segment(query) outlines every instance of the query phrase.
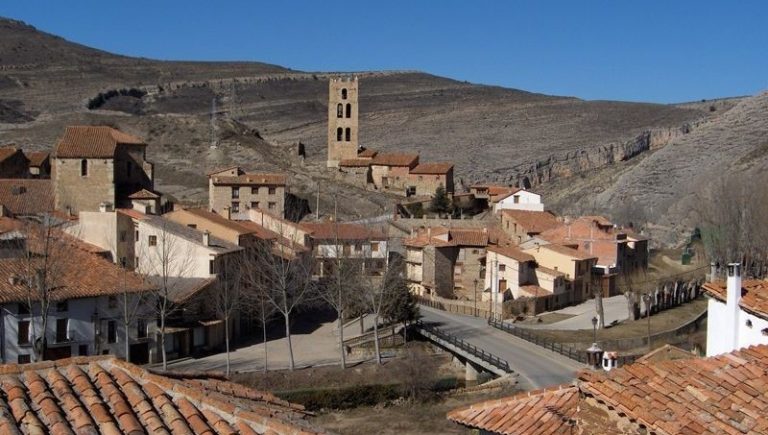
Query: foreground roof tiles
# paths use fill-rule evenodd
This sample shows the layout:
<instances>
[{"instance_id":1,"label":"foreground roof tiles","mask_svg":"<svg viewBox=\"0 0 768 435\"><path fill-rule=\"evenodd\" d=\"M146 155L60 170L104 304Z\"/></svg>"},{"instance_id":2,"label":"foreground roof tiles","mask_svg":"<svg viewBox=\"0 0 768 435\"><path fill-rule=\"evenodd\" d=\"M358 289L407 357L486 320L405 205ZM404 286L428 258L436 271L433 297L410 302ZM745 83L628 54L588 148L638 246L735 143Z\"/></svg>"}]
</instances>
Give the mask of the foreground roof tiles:
<instances>
[{"instance_id":1,"label":"foreground roof tiles","mask_svg":"<svg viewBox=\"0 0 768 435\"><path fill-rule=\"evenodd\" d=\"M55 150L55 156L58 158L114 158L116 149L118 145L147 145L141 139L108 126L71 126L66 128L64 134L57 144Z\"/></svg>"},{"instance_id":2,"label":"foreground roof tiles","mask_svg":"<svg viewBox=\"0 0 768 435\"><path fill-rule=\"evenodd\" d=\"M768 433L768 345L759 345L714 357L657 361L649 360L617 368L610 371L582 371L575 386L564 386L560 389L519 395L490 402L485 402L449 412L448 418L464 425L494 432L509 434L548 433L638 433L676 434ZM618 431L617 423L623 427ZM574 420L577 427L571 427Z\"/></svg>"},{"instance_id":3,"label":"foreground roof tiles","mask_svg":"<svg viewBox=\"0 0 768 435\"><path fill-rule=\"evenodd\" d=\"M538 234L550 229L557 227L560 223L555 215L546 211L532 211L524 210L504 209L500 212L508 218L512 219L520 225L527 234Z\"/></svg>"},{"instance_id":4,"label":"foreground roof tiles","mask_svg":"<svg viewBox=\"0 0 768 435\"><path fill-rule=\"evenodd\" d=\"M744 280L742 283L742 295L739 304L743 309L752 313L764 319L768 320L768 281L764 280ZM726 301L727 292L726 283L722 281L705 283L703 287L707 294L723 302Z\"/></svg>"},{"instance_id":5,"label":"foreground roof tiles","mask_svg":"<svg viewBox=\"0 0 768 435\"><path fill-rule=\"evenodd\" d=\"M15 364L0 366L0 432L4 434L26 433L77 434L265 434L304 434L321 433L305 422L306 413L301 406L288 403L268 393L261 392L236 384L208 377L191 379L180 376L162 376L110 357L77 357L58 361L23 365Z\"/></svg>"}]
</instances>

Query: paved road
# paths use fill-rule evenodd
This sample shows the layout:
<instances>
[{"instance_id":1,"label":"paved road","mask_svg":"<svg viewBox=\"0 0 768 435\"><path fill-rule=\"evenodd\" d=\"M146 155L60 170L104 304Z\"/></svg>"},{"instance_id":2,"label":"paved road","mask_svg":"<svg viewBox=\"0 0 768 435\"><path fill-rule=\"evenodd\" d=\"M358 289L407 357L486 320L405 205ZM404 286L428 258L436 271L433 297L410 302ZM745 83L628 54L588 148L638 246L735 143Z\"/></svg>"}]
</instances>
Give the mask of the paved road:
<instances>
[{"instance_id":1,"label":"paved road","mask_svg":"<svg viewBox=\"0 0 768 435\"><path fill-rule=\"evenodd\" d=\"M580 304L564 308L553 312L574 316L573 317L554 323L541 325L537 324L520 324L515 326L527 327L537 329L574 330L584 329L589 330L593 328L591 320L596 314L595 303L595 299L590 299ZM607 325L615 321L620 322L628 319L628 314L626 298L622 295L612 296L614 297L603 298L603 306L605 318L605 324Z\"/></svg>"},{"instance_id":2,"label":"paved road","mask_svg":"<svg viewBox=\"0 0 768 435\"><path fill-rule=\"evenodd\" d=\"M459 315L438 310L423 306L419 306L423 322L429 323L469 343L508 361L512 369L520 375L520 386L524 389L536 389L564 383L569 383L574 379L576 371L586 367L576 362L507 333L488 326L485 319Z\"/></svg>"}]
</instances>

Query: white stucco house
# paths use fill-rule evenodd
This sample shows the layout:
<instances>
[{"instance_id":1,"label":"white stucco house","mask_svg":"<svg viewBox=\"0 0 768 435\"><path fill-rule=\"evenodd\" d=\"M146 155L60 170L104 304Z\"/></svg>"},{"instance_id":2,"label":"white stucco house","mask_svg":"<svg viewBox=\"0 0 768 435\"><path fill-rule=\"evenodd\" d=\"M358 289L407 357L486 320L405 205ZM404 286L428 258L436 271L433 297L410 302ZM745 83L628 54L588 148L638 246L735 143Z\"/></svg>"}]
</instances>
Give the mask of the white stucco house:
<instances>
[{"instance_id":1,"label":"white stucco house","mask_svg":"<svg viewBox=\"0 0 768 435\"><path fill-rule=\"evenodd\" d=\"M385 269L388 258L387 236L383 231L369 226L351 223L324 222L322 223L306 223L302 225L308 232L313 255L317 264L317 274L322 277L333 267L334 261L340 259L347 261L358 261L361 266L361 271L373 274L378 273Z\"/></svg>"},{"instance_id":2,"label":"white stucco house","mask_svg":"<svg viewBox=\"0 0 768 435\"><path fill-rule=\"evenodd\" d=\"M754 345L768 344L768 280L741 280L741 264L733 263L727 266L727 282L717 281L706 283L703 287L709 299L708 304L707 337L707 357L731 352L738 349Z\"/></svg>"},{"instance_id":3,"label":"white stucco house","mask_svg":"<svg viewBox=\"0 0 768 435\"><path fill-rule=\"evenodd\" d=\"M497 213L501 210L507 209L512 210L539 211L544 211L544 205L541 199L541 195L535 193L524 189L513 189L504 195L497 198L493 208L494 212Z\"/></svg>"}]
</instances>

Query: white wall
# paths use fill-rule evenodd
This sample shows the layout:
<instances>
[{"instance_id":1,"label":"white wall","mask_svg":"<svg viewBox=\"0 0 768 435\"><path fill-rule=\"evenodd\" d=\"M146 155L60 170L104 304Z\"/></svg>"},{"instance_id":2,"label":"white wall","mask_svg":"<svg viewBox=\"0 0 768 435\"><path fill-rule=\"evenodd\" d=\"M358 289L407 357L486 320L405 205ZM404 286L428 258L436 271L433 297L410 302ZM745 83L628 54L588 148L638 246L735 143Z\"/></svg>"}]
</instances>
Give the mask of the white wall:
<instances>
[{"instance_id":1,"label":"white wall","mask_svg":"<svg viewBox=\"0 0 768 435\"><path fill-rule=\"evenodd\" d=\"M210 261L215 259L217 254L216 250L203 244L201 231L199 243L188 240L162 228L149 224L145 221L138 220L139 237L136 243L136 255L139 260L136 271L141 274L161 276L163 263L167 263L168 269L168 276L188 278L208 278L213 276L210 272ZM157 246L149 246L149 236L157 236ZM164 253L163 245L167 246Z\"/></svg>"},{"instance_id":2,"label":"white wall","mask_svg":"<svg viewBox=\"0 0 768 435\"><path fill-rule=\"evenodd\" d=\"M541 196L532 192L522 190L505 198L494 205L494 213L504 209L522 210L535 211L544 211L544 206L541 201ZM518 202L515 204L515 197L518 197Z\"/></svg>"},{"instance_id":3,"label":"white wall","mask_svg":"<svg viewBox=\"0 0 768 435\"><path fill-rule=\"evenodd\" d=\"M707 356L712 356L730 352L737 349L753 345L764 344L768 344L768 336L762 335L762 330L768 327L768 320L755 316L739 308L736 325L729 325L729 318L726 304L714 298L709 298L708 305L707 334ZM732 348L729 337L733 330L733 328L737 328L737 348ZM747 327L747 320L751 320L752 326Z\"/></svg>"},{"instance_id":4,"label":"white wall","mask_svg":"<svg viewBox=\"0 0 768 435\"><path fill-rule=\"evenodd\" d=\"M387 241L373 241L379 245L377 251L373 252L371 248L371 242L367 241L360 242L361 250L355 250L356 242L352 241L341 240L338 246L332 241L320 241L316 246L316 252L315 254L317 258L336 258L340 255L345 257L371 259L385 259L387 256ZM350 250L348 255L343 254L343 245L350 245Z\"/></svg>"}]
</instances>

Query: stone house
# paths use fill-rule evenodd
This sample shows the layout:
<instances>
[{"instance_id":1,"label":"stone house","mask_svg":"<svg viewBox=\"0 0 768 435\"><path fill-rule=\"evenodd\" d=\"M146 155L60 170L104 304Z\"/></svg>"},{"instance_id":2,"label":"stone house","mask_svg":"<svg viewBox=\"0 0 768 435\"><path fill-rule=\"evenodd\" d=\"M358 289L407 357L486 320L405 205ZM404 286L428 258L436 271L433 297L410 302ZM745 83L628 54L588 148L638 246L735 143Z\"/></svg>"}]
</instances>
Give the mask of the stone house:
<instances>
[{"instance_id":1,"label":"stone house","mask_svg":"<svg viewBox=\"0 0 768 435\"><path fill-rule=\"evenodd\" d=\"M727 265L727 276L726 281L712 281L704 284L703 288L708 298L707 344L706 349L707 356L713 356L756 345L768 345L768 280L742 280L740 264L736 263Z\"/></svg>"},{"instance_id":2,"label":"stone house","mask_svg":"<svg viewBox=\"0 0 768 435\"><path fill-rule=\"evenodd\" d=\"M310 238L313 256L316 262L316 275L322 278L331 272L337 260L359 263L361 273L376 275L385 270L388 259L388 237L382 230L365 225L350 223L328 222L320 223L306 223L302 225L310 232Z\"/></svg>"},{"instance_id":3,"label":"stone house","mask_svg":"<svg viewBox=\"0 0 768 435\"><path fill-rule=\"evenodd\" d=\"M502 209L500 212L501 228L514 243L520 245L549 229L557 227L560 223L557 217L550 212L508 209Z\"/></svg>"},{"instance_id":4,"label":"stone house","mask_svg":"<svg viewBox=\"0 0 768 435\"><path fill-rule=\"evenodd\" d=\"M28 176L32 178L49 178L51 170L50 157L50 153L46 152L25 152L28 162Z\"/></svg>"},{"instance_id":5,"label":"stone house","mask_svg":"<svg viewBox=\"0 0 768 435\"><path fill-rule=\"evenodd\" d=\"M418 154L389 153L377 153L370 163L371 179L373 187L378 190L395 192L400 194L405 195L410 180L409 177L410 171L417 166L419 162L419 158Z\"/></svg>"},{"instance_id":6,"label":"stone house","mask_svg":"<svg viewBox=\"0 0 768 435\"><path fill-rule=\"evenodd\" d=\"M439 186L443 187L449 195L453 194L454 188L453 170L454 166L452 163L421 163L411 170L408 175L408 187L406 193L407 196L433 196L436 190Z\"/></svg>"},{"instance_id":7,"label":"stone house","mask_svg":"<svg viewBox=\"0 0 768 435\"><path fill-rule=\"evenodd\" d=\"M492 300L492 295L496 295L496 301L513 300L523 297L530 297L534 298L552 296L551 300L547 301L546 306L558 307L569 304L572 300L564 273L560 272L538 265L534 257L513 246L488 246L485 262L485 291L483 295L483 300Z\"/></svg>"},{"instance_id":8,"label":"stone house","mask_svg":"<svg viewBox=\"0 0 768 435\"><path fill-rule=\"evenodd\" d=\"M565 290L572 298L571 302L576 303L592 298L593 286L593 269L597 263L597 258L571 248L555 244L549 244L545 242L528 248L523 246L523 252L534 257L538 266L550 271L550 275L555 274L563 274L566 285Z\"/></svg>"},{"instance_id":9,"label":"stone house","mask_svg":"<svg viewBox=\"0 0 768 435\"><path fill-rule=\"evenodd\" d=\"M143 140L110 127L102 126L69 126L56 144L51 170L54 190L55 209L63 211L67 210L76 214L82 211L97 211L102 203L123 207L126 202L130 203L128 196L143 189L153 191L154 173L154 165L146 160L146 144Z\"/></svg>"},{"instance_id":10,"label":"stone house","mask_svg":"<svg viewBox=\"0 0 768 435\"><path fill-rule=\"evenodd\" d=\"M164 218L200 231L207 231L213 236L241 247L246 247L255 246L258 241L269 238L269 235L260 232L252 226L243 225L242 221L235 221L227 219L216 213L204 209L194 208L185 209L179 208L163 215Z\"/></svg>"},{"instance_id":11,"label":"stone house","mask_svg":"<svg viewBox=\"0 0 768 435\"><path fill-rule=\"evenodd\" d=\"M0 147L0 178L27 178L29 161L23 152L14 146L8 145L9 146Z\"/></svg>"},{"instance_id":12,"label":"stone house","mask_svg":"<svg viewBox=\"0 0 768 435\"><path fill-rule=\"evenodd\" d=\"M56 359L74 356L110 354L125 358L125 334L122 313L123 301L128 300L129 305L138 304L138 309L129 326L131 360L140 363L149 362L154 344L154 309L146 296L153 288L137 274L119 267L97 253L99 249L70 237L57 237L53 243L62 245L44 266L42 257L35 257L36 247L42 245L32 237L27 243L32 256L29 260L26 255L0 258L0 326L2 330L1 356L4 363L25 363L34 360L33 346L42 335L41 306L37 300L30 306L27 302L28 287L35 284L36 277L24 273L31 268L55 272L51 282L56 288L53 302L48 309L47 346L44 359Z\"/></svg>"},{"instance_id":13,"label":"stone house","mask_svg":"<svg viewBox=\"0 0 768 435\"><path fill-rule=\"evenodd\" d=\"M286 176L282 174L260 173L247 173L238 166L220 170L209 174L209 210L217 213L229 219L238 220L247 220L248 211L252 209L260 209L281 217L285 216L286 186Z\"/></svg>"}]
</instances>

